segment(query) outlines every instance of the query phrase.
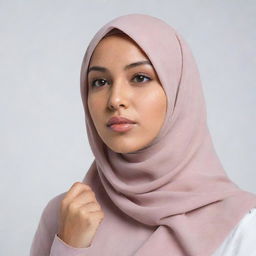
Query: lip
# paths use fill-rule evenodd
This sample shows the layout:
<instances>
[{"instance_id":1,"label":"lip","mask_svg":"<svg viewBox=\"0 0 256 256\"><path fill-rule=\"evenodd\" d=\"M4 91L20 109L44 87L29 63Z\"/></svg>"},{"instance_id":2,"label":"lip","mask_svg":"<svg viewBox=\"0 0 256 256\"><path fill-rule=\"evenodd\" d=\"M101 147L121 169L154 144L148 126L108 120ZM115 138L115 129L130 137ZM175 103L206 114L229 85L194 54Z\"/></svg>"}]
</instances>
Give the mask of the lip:
<instances>
[{"instance_id":1,"label":"lip","mask_svg":"<svg viewBox=\"0 0 256 256\"><path fill-rule=\"evenodd\" d=\"M127 118L120 116L114 116L112 117L108 120L108 121L106 125L109 127L109 126L119 124L135 124L136 122Z\"/></svg>"},{"instance_id":2,"label":"lip","mask_svg":"<svg viewBox=\"0 0 256 256\"><path fill-rule=\"evenodd\" d=\"M133 122L133 124L129 123L123 123L121 124L113 124L109 126L110 129L116 132L126 132L132 129L135 125Z\"/></svg>"},{"instance_id":3,"label":"lip","mask_svg":"<svg viewBox=\"0 0 256 256\"><path fill-rule=\"evenodd\" d=\"M136 123L136 122L127 118L120 116L114 116L110 118L106 125L107 125L107 127L116 132L124 132L128 131L132 129Z\"/></svg>"}]
</instances>

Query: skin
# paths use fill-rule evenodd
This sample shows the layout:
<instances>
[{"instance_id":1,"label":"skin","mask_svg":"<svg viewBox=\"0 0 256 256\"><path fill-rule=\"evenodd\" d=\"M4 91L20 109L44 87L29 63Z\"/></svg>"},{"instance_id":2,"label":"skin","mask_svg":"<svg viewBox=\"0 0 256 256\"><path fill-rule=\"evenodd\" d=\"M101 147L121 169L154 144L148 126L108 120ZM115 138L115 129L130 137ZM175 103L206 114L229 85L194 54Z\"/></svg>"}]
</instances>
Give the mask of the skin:
<instances>
[{"instance_id":1,"label":"skin","mask_svg":"<svg viewBox=\"0 0 256 256\"><path fill-rule=\"evenodd\" d=\"M89 69L94 66L104 67L107 71L92 70L88 72L88 108L95 127L99 135L105 144L112 150L119 153L132 153L145 147L157 136L164 121L167 108L167 98L164 90L159 80L156 72L152 64L143 64L125 69L124 67L132 63L143 61L150 61L147 56L139 46L131 39L123 35L111 35L101 40L96 47L90 60ZM112 130L106 126L107 121L113 116L118 116L116 115L125 117L137 123L134 126L131 130L124 132L117 132Z\"/></svg>"},{"instance_id":2,"label":"skin","mask_svg":"<svg viewBox=\"0 0 256 256\"><path fill-rule=\"evenodd\" d=\"M85 248L90 246L98 228L100 224L104 218L104 213L96 198L96 196L94 192L89 185L85 184L81 182L75 182L67 192L65 196L61 202L60 212L60 216L57 236L67 244L73 247L78 248Z\"/></svg>"},{"instance_id":3,"label":"skin","mask_svg":"<svg viewBox=\"0 0 256 256\"><path fill-rule=\"evenodd\" d=\"M100 66L108 69L108 72L92 71L88 74L89 89L88 94L88 103L89 111L97 131L104 143L115 152L124 153L134 152L147 146L157 135L164 121L167 105L167 99L153 66L148 64L139 65L128 69L124 69L125 65L140 61L150 61L142 50L130 39L124 36L116 35L112 35L105 38L99 43L94 52L89 66ZM75 182L66 194L61 203L58 236L61 239L67 244L73 247L82 248L90 246L101 223L104 218L104 213L98 201L94 192L90 186L80 182ZM115 132L106 126L107 121L114 115L120 115L137 122L132 129L126 132ZM99 79L94 83L97 87L91 87L92 81ZM141 73L146 77L139 77Z\"/></svg>"}]
</instances>

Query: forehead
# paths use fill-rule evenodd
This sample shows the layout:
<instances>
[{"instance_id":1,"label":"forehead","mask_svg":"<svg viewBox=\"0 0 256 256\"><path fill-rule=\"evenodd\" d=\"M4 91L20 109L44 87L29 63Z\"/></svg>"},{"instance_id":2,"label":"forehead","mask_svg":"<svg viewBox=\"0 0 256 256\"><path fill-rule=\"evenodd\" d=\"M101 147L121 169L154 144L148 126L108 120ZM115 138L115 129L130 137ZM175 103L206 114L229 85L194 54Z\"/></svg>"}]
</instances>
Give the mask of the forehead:
<instances>
[{"instance_id":1,"label":"forehead","mask_svg":"<svg viewBox=\"0 0 256 256\"><path fill-rule=\"evenodd\" d=\"M129 61L134 60L144 59L148 59L147 55L145 53L136 42L127 36L122 34L117 34L119 35L113 35L103 38L98 44L95 48L92 54L91 58L90 63L94 63L100 61L100 62L109 61L114 59L118 59L120 61L125 60Z\"/></svg>"}]
</instances>

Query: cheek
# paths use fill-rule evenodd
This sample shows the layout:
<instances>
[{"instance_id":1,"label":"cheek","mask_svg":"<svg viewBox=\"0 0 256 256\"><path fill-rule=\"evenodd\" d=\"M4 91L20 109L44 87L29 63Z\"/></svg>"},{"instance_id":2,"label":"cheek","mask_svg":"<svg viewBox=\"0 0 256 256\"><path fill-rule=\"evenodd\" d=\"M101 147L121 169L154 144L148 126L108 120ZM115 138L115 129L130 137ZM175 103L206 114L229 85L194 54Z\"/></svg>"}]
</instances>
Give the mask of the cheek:
<instances>
[{"instance_id":1,"label":"cheek","mask_svg":"<svg viewBox=\"0 0 256 256\"><path fill-rule=\"evenodd\" d=\"M140 101L141 103L140 107L141 111L142 117L141 117L144 123L149 123L152 125L156 125L163 122L165 117L166 112L167 102L166 96L163 90L159 89L160 90L154 90L154 92L150 93L149 93L145 96L144 94L143 100Z\"/></svg>"},{"instance_id":2,"label":"cheek","mask_svg":"<svg viewBox=\"0 0 256 256\"><path fill-rule=\"evenodd\" d=\"M102 101L99 97L88 96L88 104L87 102L88 106L89 112L94 122L98 122L96 121L99 120L101 115L102 115L103 112L102 111L103 102Z\"/></svg>"}]
</instances>

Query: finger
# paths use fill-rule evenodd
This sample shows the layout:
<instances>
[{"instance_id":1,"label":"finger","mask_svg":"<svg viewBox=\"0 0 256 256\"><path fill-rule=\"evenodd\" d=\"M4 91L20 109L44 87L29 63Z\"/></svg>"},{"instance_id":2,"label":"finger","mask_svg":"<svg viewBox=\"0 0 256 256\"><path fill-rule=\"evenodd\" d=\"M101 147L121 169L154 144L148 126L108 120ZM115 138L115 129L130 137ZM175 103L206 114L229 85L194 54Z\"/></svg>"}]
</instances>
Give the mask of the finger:
<instances>
[{"instance_id":1,"label":"finger","mask_svg":"<svg viewBox=\"0 0 256 256\"><path fill-rule=\"evenodd\" d=\"M76 197L81 193L85 191L91 191L91 190L90 186L84 183L79 182L75 182L67 192L64 197L63 202L64 204L68 204Z\"/></svg>"},{"instance_id":2,"label":"finger","mask_svg":"<svg viewBox=\"0 0 256 256\"><path fill-rule=\"evenodd\" d=\"M96 196L95 198L95 193L92 191L90 191L86 190L88 191L83 191L74 198L73 201L77 203L78 204L86 204L92 202L96 202L97 204Z\"/></svg>"},{"instance_id":3,"label":"finger","mask_svg":"<svg viewBox=\"0 0 256 256\"><path fill-rule=\"evenodd\" d=\"M104 216L104 212L100 210L101 211L94 211L90 213L90 219L94 221L94 222L98 222L99 223L103 220Z\"/></svg>"},{"instance_id":4,"label":"finger","mask_svg":"<svg viewBox=\"0 0 256 256\"><path fill-rule=\"evenodd\" d=\"M101 209L100 205L95 202L88 202L90 203L82 204L80 208L83 212L83 210L89 213L92 212L96 212L101 211Z\"/></svg>"}]
</instances>

